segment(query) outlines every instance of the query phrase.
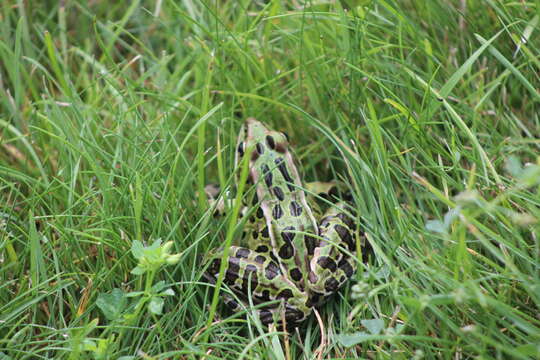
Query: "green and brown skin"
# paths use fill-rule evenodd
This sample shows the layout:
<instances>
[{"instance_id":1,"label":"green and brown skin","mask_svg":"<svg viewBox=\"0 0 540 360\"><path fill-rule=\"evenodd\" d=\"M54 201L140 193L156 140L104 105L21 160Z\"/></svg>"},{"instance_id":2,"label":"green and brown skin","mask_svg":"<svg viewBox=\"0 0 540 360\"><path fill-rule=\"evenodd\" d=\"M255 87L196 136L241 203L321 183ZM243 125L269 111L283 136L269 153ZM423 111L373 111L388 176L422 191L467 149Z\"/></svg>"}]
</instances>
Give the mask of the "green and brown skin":
<instances>
[{"instance_id":1,"label":"green and brown skin","mask_svg":"<svg viewBox=\"0 0 540 360\"><path fill-rule=\"evenodd\" d=\"M283 315L287 324L296 324L306 319L314 307L319 305L335 292L353 275L356 269L356 223L346 212L346 203L339 202L330 207L318 222L315 218L289 148L288 138L283 133L270 130L257 120L249 118L239 136L237 164L248 149L252 149L249 162L249 180L256 188L256 198L253 206L258 206L251 220L249 236L242 242L248 246L231 246L224 281L246 307L250 298L254 305L265 304L257 310L263 324L280 322ZM214 282L219 272L221 253L217 253L205 275L209 281ZM230 296L225 296L225 302L234 310L239 310L243 307ZM314 183L312 190L329 188L328 183Z\"/></svg>"}]
</instances>

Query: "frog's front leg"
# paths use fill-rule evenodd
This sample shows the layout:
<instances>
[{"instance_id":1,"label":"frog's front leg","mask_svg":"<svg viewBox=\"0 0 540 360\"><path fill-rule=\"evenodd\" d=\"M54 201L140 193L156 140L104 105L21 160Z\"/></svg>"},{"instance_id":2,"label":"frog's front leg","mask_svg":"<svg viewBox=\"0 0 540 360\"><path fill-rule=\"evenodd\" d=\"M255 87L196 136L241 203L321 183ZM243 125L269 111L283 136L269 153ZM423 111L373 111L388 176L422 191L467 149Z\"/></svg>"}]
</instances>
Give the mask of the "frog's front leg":
<instances>
[{"instance_id":1,"label":"frog's front leg","mask_svg":"<svg viewBox=\"0 0 540 360\"><path fill-rule=\"evenodd\" d=\"M356 225L354 221L344 210L347 206L341 202L328 209L320 221L319 228L319 237L311 239L314 242L308 252L311 256L310 263L310 271L308 278L310 293L310 304L317 305L324 302L325 298L334 293L353 275L356 270L357 265L355 257L356 251Z\"/></svg>"},{"instance_id":2,"label":"frog's front leg","mask_svg":"<svg viewBox=\"0 0 540 360\"><path fill-rule=\"evenodd\" d=\"M256 252L244 247L231 246L228 260L225 271L224 281L239 299L240 305L232 296L224 294L226 304L234 311L238 311L242 309L241 303L244 307L249 307L250 301L255 305L263 305L257 310L262 323L266 325L273 322L281 323L281 316L283 309L285 318L288 324L301 322L310 314L311 308L306 305L308 298L307 294L296 287L293 282L283 275L279 266L273 261L269 255ZM221 253L218 253L205 274L206 279L214 284L218 276L221 263ZM280 301L271 303L274 299Z\"/></svg>"}]
</instances>

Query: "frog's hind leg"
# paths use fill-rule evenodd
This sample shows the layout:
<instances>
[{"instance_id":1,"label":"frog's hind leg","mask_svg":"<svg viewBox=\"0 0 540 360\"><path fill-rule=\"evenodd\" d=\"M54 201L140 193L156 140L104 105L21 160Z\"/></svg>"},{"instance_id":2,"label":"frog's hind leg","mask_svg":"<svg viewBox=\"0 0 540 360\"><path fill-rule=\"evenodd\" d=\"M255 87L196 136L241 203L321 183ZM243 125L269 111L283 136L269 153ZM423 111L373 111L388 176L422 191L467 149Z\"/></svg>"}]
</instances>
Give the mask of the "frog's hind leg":
<instances>
[{"instance_id":1,"label":"frog's hind leg","mask_svg":"<svg viewBox=\"0 0 540 360\"><path fill-rule=\"evenodd\" d=\"M308 276L311 291L309 304L315 306L323 302L325 298L338 290L356 271L357 265L355 257L356 253L356 240L357 228L354 220L349 216L345 210L347 207L346 203L340 202L326 211L319 225L319 237L310 240L315 243L308 247L308 251L312 254L310 265L311 270Z\"/></svg>"},{"instance_id":2,"label":"frog's hind leg","mask_svg":"<svg viewBox=\"0 0 540 360\"><path fill-rule=\"evenodd\" d=\"M306 293L298 289L287 277L282 274L281 269L269 255L263 254L244 247L231 246L230 253L226 267L223 281L234 293L238 298L240 303L231 296L224 293L225 303L234 311L242 310L242 305L249 307L250 301L255 305L260 305L257 311L263 324L280 321L280 309L284 309L286 321L293 323L302 321L310 313L311 308L306 305L308 298ZM218 276L221 263L221 254L217 254L204 275L209 282L214 283ZM268 303L274 300L281 300L273 303Z\"/></svg>"},{"instance_id":3,"label":"frog's hind leg","mask_svg":"<svg viewBox=\"0 0 540 360\"><path fill-rule=\"evenodd\" d=\"M293 326L298 324L305 320L311 313L311 309L307 309L306 312L296 309L285 302L283 303L277 303L270 306L266 306L260 307L254 310L259 319L263 325L267 325L274 323L281 325L284 320L287 327ZM239 312L249 308L249 303L248 299L235 298L229 294L223 294L224 303L234 312ZM283 310L285 309L284 317L283 314Z\"/></svg>"}]
</instances>

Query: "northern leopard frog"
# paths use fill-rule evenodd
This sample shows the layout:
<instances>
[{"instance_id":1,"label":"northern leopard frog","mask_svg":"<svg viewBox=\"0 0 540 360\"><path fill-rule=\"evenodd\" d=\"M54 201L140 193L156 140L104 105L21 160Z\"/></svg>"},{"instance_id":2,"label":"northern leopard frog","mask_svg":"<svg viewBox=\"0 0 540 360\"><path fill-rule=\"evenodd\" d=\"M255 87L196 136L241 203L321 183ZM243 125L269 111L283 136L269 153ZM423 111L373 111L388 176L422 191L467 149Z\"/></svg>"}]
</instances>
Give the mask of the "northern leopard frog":
<instances>
[{"instance_id":1,"label":"northern leopard frog","mask_svg":"<svg viewBox=\"0 0 540 360\"><path fill-rule=\"evenodd\" d=\"M355 255L357 247L356 222L350 217L346 203L338 202L329 208L317 222L312 208L319 208L315 203L310 207L311 196L304 193L304 188L290 152L287 136L283 133L267 129L260 121L249 118L240 133L237 152L237 165L247 149L253 149L249 162L249 181L256 188L252 205L247 212L249 219L244 230L245 238L230 249L224 282L231 289L242 304L229 295L224 295L225 303L234 310L240 310L250 304L249 297L254 305L265 304L257 307L258 314L263 324L281 321L283 315L287 324L296 324L304 320L312 312L312 308L324 302L328 296L334 293L354 274L356 267ZM217 278L221 261L221 251L215 256L204 276L213 283ZM332 187L327 183L315 183L305 187L315 192Z\"/></svg>"}]
</instances>

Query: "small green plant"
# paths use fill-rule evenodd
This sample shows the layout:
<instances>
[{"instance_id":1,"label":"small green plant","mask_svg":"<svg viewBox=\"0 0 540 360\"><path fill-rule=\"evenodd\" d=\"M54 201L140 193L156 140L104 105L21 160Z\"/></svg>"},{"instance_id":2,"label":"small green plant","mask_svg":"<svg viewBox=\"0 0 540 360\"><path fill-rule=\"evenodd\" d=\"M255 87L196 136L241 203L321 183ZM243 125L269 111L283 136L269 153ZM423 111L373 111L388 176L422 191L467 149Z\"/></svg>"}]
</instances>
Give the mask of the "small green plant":
<instances>
[{"instance_id":1,"label":"small green plant","mask_svg":"<svg viewBox=\"0 0 540 360\"><path fill-rule=\"evenodd\" d=\"M109 322L116 326L109 327L103 333L100 339L86 338L76 343L82 346L82 351L90 351L94 359L106 359L114 349L117 342L122 338L128 326L132 326L140 316L145 307L152 316L163 314L164 298L168 296L172 296L176 294L165 281L154 282L156 275L164 266L177 264L182 254L169 254L173 244L171 241L162 244L159 238L149 246L144 246L141 241L135 240L132 245L131 250L132 255L138 260L137 266L130 272L134 275L144 277L144 286L142 290L127 292L115 287L111 292L99 294L96 304ZM108 333L109 329L120 328L118 335Z\"/></svg>"},{"instance_id":2,"label":"small green plant","mask_svg":"<svg viewBox=\"0 0 540 360\"><path fill-rule=\"evenodd\" d=\"M108 320L113 321L120 319L125 320L129 322L139 316L145 305L152 315L161 315L163 310L164 297L175 295L174 291L164 281L160 281L154 284L154 280L157 273L163 266L176 264L180 260L181 254L169 254L173 244L170 241L162 245L159 239L149 246L144 246L140 241L136 240L133 242L131 250L133 256L138 260L138 264L130 273L139 276L145 276L144 289L140 291L125 292L121 289L115 288L109 293L102 293L98 298L96 303ZM129 298L139 298L136 302L130 304Z\"/></svg>"}]
</instances>

